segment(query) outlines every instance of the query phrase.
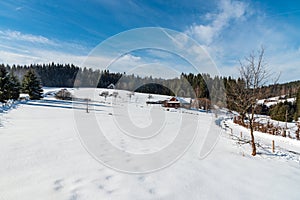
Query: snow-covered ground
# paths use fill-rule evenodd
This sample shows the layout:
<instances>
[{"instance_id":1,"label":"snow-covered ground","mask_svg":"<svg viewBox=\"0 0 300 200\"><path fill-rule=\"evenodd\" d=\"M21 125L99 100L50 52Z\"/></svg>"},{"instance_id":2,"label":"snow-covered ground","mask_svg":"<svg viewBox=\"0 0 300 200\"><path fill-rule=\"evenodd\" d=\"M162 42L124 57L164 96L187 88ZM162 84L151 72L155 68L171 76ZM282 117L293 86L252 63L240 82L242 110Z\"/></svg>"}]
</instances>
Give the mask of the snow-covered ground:
<instances>
[{"instance_id":1,"label":"snow-covered ground","mask_svg":"<svg viewBox=\"0 0 300 200\"><path fill-rule=\"evenodd\" d=\"M258 149L259 154L255 157L250 156L250 144L241 144L235 140L243 131L243 137L248 137L247 130L233 124L230 120L226 121L227 126L233 129L233 133L236 137L232 136L229 129L222 123L223 129L217 125L213 114L177 109L167 110L157 105L147 106L148 94L136 94L130 97L126 91L118 91L119 97L107 97L106 100L98 95L105 90L99 89L93 91L86 89L81 90L73 89L73 94L81 98L91 98L89 113L86 113L86 104L83 100L73 104L71 101L59 101L50 96L41 101L31 101L21 104L1 116L3 124L0 130L0 199L9 200L22 199L55 199L74 200L78 199L119 200L159 199L176 200L188 199L192 200L205 199L299 199L300 168L299 159L299 141L276 137L276 150L273 154L270 148L272 136L256 133L257 141L262 145ZM104 133L112 133L106 135L111 142L123 151L134 152L147 152L158 151L171 144L177 138L171 133L176 133L180 121L184 116L192 123L197 123L196 139L183 155L177 161L165 168L149 173L134 174L117 171L105 166L91 156L83 145L78 132L78 118L74 120L74 108L78 113L82 123L94 114ZM122 112L113 108L127 106L129 119L142 128L147 127L157 119L151 119L151 112L157 113L156 117L165 116L165 128L166 132L155 141L133 142L118 129L114 120L122 120ZM212 134L216 134L216 144L208 156L201 159L200 154L203 143ZM153 95L154 100L164 100L167 96ZM189 130L190 124L182 124L183 130ZM111 154L103 147L103 155ZM46 92L56 91L49 87ZM187 137L191 134L186 132Z\"/></svg>"}]
</instances>

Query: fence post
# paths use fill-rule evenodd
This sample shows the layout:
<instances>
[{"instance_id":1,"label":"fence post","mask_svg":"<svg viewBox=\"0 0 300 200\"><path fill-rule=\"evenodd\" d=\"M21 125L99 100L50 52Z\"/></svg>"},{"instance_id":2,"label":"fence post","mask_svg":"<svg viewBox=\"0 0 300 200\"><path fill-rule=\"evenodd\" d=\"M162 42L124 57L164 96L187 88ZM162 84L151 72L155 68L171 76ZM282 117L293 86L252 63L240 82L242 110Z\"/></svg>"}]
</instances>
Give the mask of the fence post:
<instances>
[{"instance_id":1,"label":"fence post","mask_svg":"<svg viewBox=\"0 0 300 200\"><path fill-rule=\"evenodd\" d=\"M86 102L86 113L89 113L89 99L87 97Z\"/></svg>"},{"instance_id":2,"label":"fence post","mask_svg":"<svg viewBox=\"0 0 300 200\"><path fill-rule=\"evenodd\" d=\"M240 133L240 137L242 140L243 135L241 131Z\"/></svg>"},{"instance_id":3,"label":"fence post","mask_svg":"<svg viewBox=\"0 0 300 200\"><path fill-rule=\"evenodd\" d=\"M272 140L272 152L275 153L275 142L276 141Z\"/></svg>"}]
</instances>

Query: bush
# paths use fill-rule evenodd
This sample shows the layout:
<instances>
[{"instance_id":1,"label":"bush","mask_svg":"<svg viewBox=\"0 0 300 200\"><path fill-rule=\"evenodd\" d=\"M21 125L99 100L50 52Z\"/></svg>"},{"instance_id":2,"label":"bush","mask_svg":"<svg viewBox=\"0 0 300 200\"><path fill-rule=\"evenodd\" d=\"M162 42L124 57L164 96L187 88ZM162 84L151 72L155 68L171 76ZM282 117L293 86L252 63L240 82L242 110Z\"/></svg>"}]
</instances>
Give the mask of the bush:
<instances>
[{"instance_id":1,"label":"bush","mask_svg":"<svg viewBox=\"0 0 300 200\"><path fill-rule=\"evenodd\" d=\"M72 98L72 94L66 89L62 89L56 93L55 96L57 99L66 100L71 100Z\"/></svg>"}]
</instances>

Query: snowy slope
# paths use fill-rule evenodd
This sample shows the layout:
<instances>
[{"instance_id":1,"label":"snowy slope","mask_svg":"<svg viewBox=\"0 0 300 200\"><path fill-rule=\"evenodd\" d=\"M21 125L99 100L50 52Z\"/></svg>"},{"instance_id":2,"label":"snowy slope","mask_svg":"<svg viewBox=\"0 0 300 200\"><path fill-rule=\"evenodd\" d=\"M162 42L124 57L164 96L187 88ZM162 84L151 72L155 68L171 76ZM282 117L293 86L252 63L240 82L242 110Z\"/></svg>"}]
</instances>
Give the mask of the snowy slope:
<instances>
[{"instance_id":1,"label":"snowy slope","mask_svg":"<svg viewBox=\"0 0 300 200\"><path fill-rule=\"evenodd\" d=\"M90 91L84 90L80 92L73 91L79 97L92 99L97 106L91 106L89 114L85 112L85 103L74 104L68 101L59 101L49 97L42 101L30 101L3 115L4 121L4 127L0 128L0 199L8 200L23 199L62 199L66 200L85 199L111 200L159 199L176 200L189 199L193 200L204 199L299 199L300 192L299 188L300 174L299 156L289 153L294 158L290 159L279 154L273 155L261 150L257 157L250 157L250 145L240 145L229 136L229 132L222 129L212 122L213 115L194 111L176 110L167 111L159 106L153 108L166 113L168 121L166 134L160 138L158 143L145 143L139 147L139 143L130 141L119 133L112 120L115 116L109 114L113 112L112 105L121 106L125 104L130 106L130 118L135 122L146 128L154 119L150 118L151 107L144 103L149 99L147 94L136 94L129 99L128 92L119 91L119 96L116 100L110 96L106 100L98 95L102 90L96 91L95 95L91 95ZM199 117L196 141L178 161L166 168L147 174L131 174L119 172L109 168L96 161L84 148L80 140L74 118L74 106L82 109L82 115L86 115L95 114L102 123L102 127L113 133L108 136L115 145L124 144L119 147L127 151L155 151L168 143L172 137L171 133L177 130L176 124L181 115ZM199 159L199 154L208 129L214 134L222 133L213 151L204 159ZM152 95L157 100L164 100L166 96ZM103 148L103 154L108 154ZM236 128L236 134L240 131ZM281 152L286 152L283 148Z\"/></svg>"}]
</instances>

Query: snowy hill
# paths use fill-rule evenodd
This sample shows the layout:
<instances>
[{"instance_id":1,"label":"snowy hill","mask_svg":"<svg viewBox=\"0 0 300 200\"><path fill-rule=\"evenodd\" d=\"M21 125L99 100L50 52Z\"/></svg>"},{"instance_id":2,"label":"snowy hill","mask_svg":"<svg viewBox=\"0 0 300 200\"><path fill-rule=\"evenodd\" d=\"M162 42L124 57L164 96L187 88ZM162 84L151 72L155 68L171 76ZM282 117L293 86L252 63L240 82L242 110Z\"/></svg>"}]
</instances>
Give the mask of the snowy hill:
<instances>
[{"instance_id":1,"label":"snowy hill","mask_svg":"<svg viewBox=\"0 0 300 200\"><path fill-rule=\"evenodd\" d=\"M146 105L149 95L136 93L131 95L129 91L118 91L118 97L109 96L106 98L98 95L107 90L111 94L116 90L100 89L72 89L72 94L79 99L91 99L89 103L89 113L85 112L87 105L85 101L69 101L55 100L51 94L58 89L48 88L45 93L50 95L43 100L39 101L29 101L2 115L3 127L0 128L0 199L10 200L15 199L59 199L63 200L110 199L115 200L150 199L177 200L188 199L192 200L207 199L299 199L300 166L299 162L300 142L293 140L276 140L276 152L272 153L270 149L270 142L272 138L256 133L258 140L261 145L258 149L259 154L255 157L250 156L250 145L242 144L235 140L242 130L244 137L248 137L247 130L239 127L227 120L227 128L222 122L221 127L216 124L214 115L185 109L172 109L168 111L159 105ZM111 152L103 146L101 158L108 158L104 164L95 159L87 150L83 143L78 122L84 124L92 116L94 116L108 140L122 151L129 153L128 162L134 159L135 154L144 153L161 152L166 147L175 143L178 129L183 130L184 135L174 150L181 148L192 135L189 131L192 124L196 122L195 135L193 142L177 160L161 169L157 169L150 173L127 173L107 167L106 164L115 164ZM120 130L121 122L127 122L123 116L129 117L131 122L138 125L142 129L163 121L163 126L162 134L140 140L135 140ZM208 138L215 138L216 145L210 144L213 149L205 158L200 156ZM170 97L159 95L152 95L152 100L163 100ZM87 134L93 127L88 125L86 129ZM184 119L188 120L189 124L180 123ZM124 168L129 168L131 164L124 163ZM129 112L121 112L124 106ZM154 164L149 162L144 168ZM161 157L162 162L169 158ZM233 130L232 135L229 127Z\"/></svg>"},{"instance_id":2,"label":"snowy hill","mask_svg":"<svg viewBox=\"0 0 300 200\"><path fill-rule=\"evenodd\" d=\"M276 96L278 97L273 97L266 99L262 99L257 101L257 104L263 105L267 105L265 106L270 107L277 104L281 102L284 103L285 101L293 103L296 101L296 98L286 98L286 96Z\"/></svg>"}]
</instances>

